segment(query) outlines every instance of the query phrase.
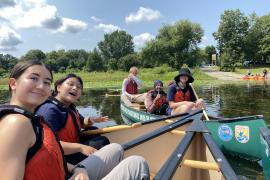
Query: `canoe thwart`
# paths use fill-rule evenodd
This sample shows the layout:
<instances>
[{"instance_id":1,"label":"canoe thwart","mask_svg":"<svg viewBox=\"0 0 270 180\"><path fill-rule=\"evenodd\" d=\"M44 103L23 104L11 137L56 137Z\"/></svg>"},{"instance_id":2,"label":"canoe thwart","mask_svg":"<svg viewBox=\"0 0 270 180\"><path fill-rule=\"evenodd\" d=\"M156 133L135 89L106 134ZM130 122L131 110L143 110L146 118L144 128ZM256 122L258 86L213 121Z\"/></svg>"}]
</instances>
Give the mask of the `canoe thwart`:
<instances>
[{"instance_id":1,"label":"canoe thwart","mask_svg":"<svg viewBox=\"0 0 270 180\"><path fill-rule=\"evenodd\" d=\"M211 170L220 171L219 165L217 163L213 162L195 161L197 160L185 160L179 165L193 168L202 169Z\"/></svg>"}]
</instances>

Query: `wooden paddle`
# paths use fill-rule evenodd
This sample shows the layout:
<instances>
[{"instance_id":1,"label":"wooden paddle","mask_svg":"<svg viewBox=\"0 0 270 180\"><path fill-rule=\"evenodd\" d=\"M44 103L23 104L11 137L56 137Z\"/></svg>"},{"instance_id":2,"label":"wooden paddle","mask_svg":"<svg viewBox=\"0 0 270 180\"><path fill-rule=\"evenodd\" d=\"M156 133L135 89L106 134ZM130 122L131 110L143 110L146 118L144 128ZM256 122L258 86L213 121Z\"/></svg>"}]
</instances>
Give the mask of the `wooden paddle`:
<instances>
[{"instance_id":1,"label":"wooden paddle","mask_svg":"<svg viewBox=\"0 0 270 180\"><path fill-rule=\"evenodd\" d=\"M118 94L110 94L106 93L105 96L106 97L118 97L122 95Z\"/></svg>"},{"instance_id":2,"label":"wooden paddle","mask_svg":"<svg viewBox=\"0 0 270 180\"><path fill-rule=\"evenodd\" d=\"M177 114L169 116L165 116L165 117L155 119L148 121L141 122L135 123L131 125L118 125L110 127L108 127L92 130L83 131L82 134L84 135L88 135L101 134L106 133L113 132L126 129L139 127L143 125L152 123L165 120L174 118L182 116L183 119L185 117L190 114L188 113L180 113L182 114Z\"/></svg>"},{"instance_id":3,"label":"wooden paddle","mask_svg":"<svg viewBox=\"0 0 270 180\"><path fill-rule=\"evenodd\" d=\"M198 100L199 99L197 94L191 82L190 85L195 96L196 100ZM204 108L205 107L202 107L204 116L205 116L206 120L209 120L209 118Z\"/></svg>"}]
</instances>

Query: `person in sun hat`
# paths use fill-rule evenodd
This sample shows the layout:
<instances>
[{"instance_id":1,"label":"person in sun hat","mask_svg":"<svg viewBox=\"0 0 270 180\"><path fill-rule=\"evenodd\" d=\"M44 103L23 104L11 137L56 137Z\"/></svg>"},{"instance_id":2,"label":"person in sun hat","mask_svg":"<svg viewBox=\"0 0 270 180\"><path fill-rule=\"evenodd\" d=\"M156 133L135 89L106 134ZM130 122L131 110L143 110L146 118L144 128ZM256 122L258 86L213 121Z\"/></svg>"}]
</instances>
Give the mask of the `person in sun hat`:
<instances>
[{"instance_id":1,"label":"person in sun hat","mask_svg":"<svg viewBox=\"0 0 270 180\"><path fill-rule=\"evenodd\" d=\"M168 107L167 96L163 89L163 82L160 80L155 80L154 83L154 87L152 90L148 91L146 96L145 103L146 109L148 113L159 115L166 115L166 110Z\"/></svg>"},{"instance_id":2,"label":"person in sun hat","mask_svg":"<svg viewBox=\"0 0 270 180\"><path fill-rule=\"evenodd\" d=\"M168 88L167 96L167 100L169 104L169 106L167 109L167 114L171 115L173 114L184 113L189 111L190 110L200 109L205 106L202 99L196 99L195 95L191 88L190 83L194 83L194 79L191 74L189 69L187 68L181 68L178 75L174 77L174 81Z\"/></svg>"}]
</instances>

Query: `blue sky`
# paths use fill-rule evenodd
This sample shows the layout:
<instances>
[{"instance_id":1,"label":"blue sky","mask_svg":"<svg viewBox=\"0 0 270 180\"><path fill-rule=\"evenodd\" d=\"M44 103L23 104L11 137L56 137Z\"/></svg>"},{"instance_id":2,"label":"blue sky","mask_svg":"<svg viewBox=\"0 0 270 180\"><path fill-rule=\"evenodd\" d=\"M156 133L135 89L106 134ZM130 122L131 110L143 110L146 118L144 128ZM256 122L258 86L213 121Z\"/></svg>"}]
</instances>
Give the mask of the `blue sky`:
<instances>
[{"instance_id":1,"label":"blue sky","mask_svg":"<svg viewBox=\"0 0 270 180\"><path fill-rule=\"evenodd\" d=\"M253 0L184 0L109 0L0 0L0 53L8 53L14 56L19 57L31 49L40 49L44 52L61 49L83 49L89 51L96 47L98 42L103 40L104 33L109 33L117 29L124 30L133 36L136 49L143 47L146 42L157 35L159 29L165 24L170 24L182 19L187 19L195 23L199 23L204 30L204 36L200 47L204 47L207 45L215 45L216 43L212 35L217 29L219 24L220 16L225 10L238 8L242 12L248 15L255 11L258 17L270 13L270 0L264 0L257 1Z\"/></svg>"}]
</instances>

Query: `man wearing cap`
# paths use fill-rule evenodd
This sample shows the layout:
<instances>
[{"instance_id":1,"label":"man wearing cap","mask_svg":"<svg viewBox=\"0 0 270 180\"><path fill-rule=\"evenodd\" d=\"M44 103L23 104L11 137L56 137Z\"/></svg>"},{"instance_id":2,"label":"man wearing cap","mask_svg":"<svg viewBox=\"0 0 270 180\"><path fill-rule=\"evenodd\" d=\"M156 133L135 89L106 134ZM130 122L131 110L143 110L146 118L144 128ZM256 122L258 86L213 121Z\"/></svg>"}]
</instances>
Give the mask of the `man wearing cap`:
<instances>
[{"instance_id":1,"label":"man wearing cap","mask_svg":"<svg viewBox=\"0 0 270 180\"><path fill-rule=\"evenodd\" d=\"M188 68L181 68L178 75L174 78L175 82L169 86L167 95L167 99L169 103L169 108L167 108L167 114L172 115L172 114L185 113L189 111L190 110L201 109L204 105L203 100L201 99L196 100L196 98L189 83L192 83L194 80Z\"/></svg>"},{"instance_id":2,"label":"man wearing cap","mask_svg":"<svg viewBox=\"0 0 270 180\"><path fill-rule=\"evenodd\" d=\"M166 111L168 107L167 96L165 92L163 90L163 82L159 80L155 80L154 83L154 89L148 91L146 96L145 103L146 111L149 113L159 115L166 115Z\"/></svg>"}]
</instances>

